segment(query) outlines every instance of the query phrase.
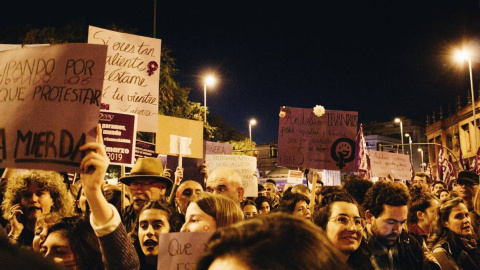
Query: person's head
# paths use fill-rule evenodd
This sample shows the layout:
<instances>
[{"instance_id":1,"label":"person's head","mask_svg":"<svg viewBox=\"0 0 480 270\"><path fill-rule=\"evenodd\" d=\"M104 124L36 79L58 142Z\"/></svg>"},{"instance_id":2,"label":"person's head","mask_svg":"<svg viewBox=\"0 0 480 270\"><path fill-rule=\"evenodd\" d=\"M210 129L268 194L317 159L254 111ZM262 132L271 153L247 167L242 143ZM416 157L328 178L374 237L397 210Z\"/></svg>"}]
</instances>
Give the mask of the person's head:
<instances>
[{"instance_id":1,"label":"person's head","mask_svg":"<svg viewBox=\"0 0 480 270\"><path fill-rule=\"evenodd\" d=\"M471 203L474 196L478 187L479 181L479 177L475 172L471 171L461 171L458 175L456 182L457 190L459 197L463 198L467 204Z\"/></svg>"},{"instance_id":2,"label":"person's head","mask_svg":"<svg viewBox=\"0 0 480 270\"><path fill-rule=\"evenodd\" d=\"M283 196L280 202L279 207L279 211L289 213L299 217L304 218L310 220L311 218L311 213L309 205L310 201L309 198L302 194L289 192Z\"/></svg>"},{"instance_id":3,"label":"person's head","mask_svg":"<svg viewBox=\"0 0 480 270\"><path fill-rule=\"evenodd\" d=\"M450 193L447 189L443 189L445 190L441 190L439 194L439 199L441 200L445 199L449 197Z\"/></svg>"},{"instance_id":4,"label":"person's head","mask_svg":"<svg viewBox=\"0 0 480 270\"><path fill-rule=\"evenodd\" d=\"M265 196L266 192L264 186L260 184L258 184L258 197Z\"/></svg>"},{"instance_id":5,"label":"person's head","mask_svg":"<svg viewBox=\"0 0 480 270\"><path fill-rule=\"evenodd\" d=\"M320 195L322 189L324 185L324 184L321 180L317 180L317 182L315 188L315 193L317 196Z\"/></svg>"},{"instance_id":6,"label":"person's head","mask_svg":"<svg viewBox=\"0 0 480 270\"><path fill-rule=\"evenodd\" d=\"M471 236L473 233L473 229L469 212L462 198L458 197L441 201L436 217L432 223L431 234L428 241L430 249L439 242L446 239L450 235L452 234L460 236Z\"/></svg>"},{"instance_id":7,"label":"person's head","mask_svg":"<svg viewBox=\"0 0 480 270\"><path fill-rule=\"evenodd\" d=\"M150 200L159 200L164 196L167 189L173 186L172 180L165 175L163 169L161 161L159 159L151 157L139 158L128 176L120 178L121 182L130 187L133 203L133 210L138 213Z\"/></svg>"},{"instance_id":8,"label":"person's head","mask_svg":"<svg viewBox=\"0 0 480 270\"><path fill-rule=\"evenodd\" d=\"M447 189L447 186L445 182L441 181L435 181L433 184L433 194L439 198L440 198L440 192Z\"/></svg>"},{"instance_id":9,"label":"person's head","mask_svg":"<svg viewBox=\"0 0 480 270\"><path fill-rule=\"evenodd\" d=\"M413 187L417 186L422 188L422 192L425 193L431 193L430 188L432 181L429 175L425 173L421 172L417 172L412 178L412 187Z\"/></svg>"},{"instance_id":10,"label":"person's head","mask_svg":"<svg viewBox=\"0 0 480 270\"><path fill-rule=\"evenodd\" d=\"M239 204L234 201L230 198L222 195L218 195L204 192L204 193L194 197L187 208L185 220L186 220L181 230L183 232L212 232L219 228L231 225L244 219L243 214Z\"/></svg>"},{"instance_id":11,"label":"person's head","mask_svg":"<svg viewBox=\"0 0 480 270\"><path fill-rule=\"evenodd\" d=\"M199 195L202 191L203 193L203 188L201 184L196 181L192 180L189 180L182 182L179 186L177 190L175 200L175 204L179 212L180 213L184 215L186 214L186 210L188 206L189 203L193 197L194 196Z\"/></svg>"},{"instance_id":12,"label":"person's head","mask_svg":"<svg viewBox=\"0 0 480 270\"><path fill-rule=\"evenodd\" d=\"M421 228L428 234L429 233L430 225L434 219L436 215L436 210L439 203L437 199L434 195L423 193L418 189L411 191L411 200L409 204L408 214L408 218L407 222L409 225L416 224Z\"/></svg>"},{"instance_id":13,"label":"person's head","mask_svg":"<svg viewBox=\"0 0 480 270\"><path fill-rule=\"evenodd\" d=\"M378 181L368 190L365 196L363 205L366 212L365 215L367 223L370 224L370 232L385 246L392 246L399 236L403 228L403 224L407 221L408 209L408 205L410 198L408 191L405 185L398 183L383 181Z\"/></svg>"},{"instance_id":14,"label":"person's head","mask_svg":"<svg viewBox=\"0 0 480 270\"><path fill-rule=\"evenodd\" d=\"M265 197L266 197L272 201L274 200L276 193L276 187L273 183L269 182L267 182L264 184L265 192Z\"/></svg>"},{"instance_id":15,"label":"person's head","mask_svg":"<svg viewBox=\"0 0 480 270\"><path fill-rule=\"evenodd\" d=\"M102 258L97 237L88 221L78 216L62 218L59 222L50 227L45 241L39 251L46 257L63 266L68 269L98 269L103 268Z\"/></svg>"},{"instance_id":16,"label":"person's head","mask_svg":"<svg viewBox=\"0 0 480 270\"><path fill-rule=\"evenodd\" d=\"M105 184L102 189L105 197L110 204L112 204L120 213L122 210L122 204L121 206L122 194L121 187L116 185L106 184ZM129 194L125 193L124 198L125 202L125 206L130 204L130 198Z\"/></svg>"},{"instance_id":17,"label":"person's head","mask_svg":"<svg viewBox=\"0 0 480 270\"><path fill-rule=\"evenodd\" d=\"M272 208L272 204L271 200L266 197L258 197L255 199L255 203L257 207L257 209L259 214L263 214L270 213L273 207Z\"/></svg>"},{"instance_id":18,"label":"person's head","mask_svg":"<svg viewBox=\"0 0 480 270\"><path fill-rule=\"evenodd\" d=\"M329 239L333 244L344 256L345 260L354 251L358 249L361 243L363 235L363 231L365 226L365 222L360 215L358 206L353 197L346 193L330 193L324 199L328 199L328 203L320 208L315 213L314 222L325 231Z\"/></svg>"},{"instance_id":19,"label":"person's head","mask_svg":"<svg viewBox=\"0 0 480 270\"><path fill-rule=\"evenodd\" d=\"M135 231L137 232L138 240L143 253L147 259L147 261L155 261L158 254L158 249L159 235L163 233L168 233L172 231L178 231L178 227L180 226L180 222L174 209L164 200L154 200L146 204L139 214L138 221Z\"/></svg>"},{"instance_id":20,"label":"person's head","mask_svg":"<svg viewBox=\"0 0 480 270\"><path fill-rule=\"evenodd\" d=\"M348 193L356 200L359 205L363 204L363 199L364 201L365 194L369 188L373 185L373 182L368 180L363 179L356 175L349 175L346 180L344 187L347 193Z\"/></svg>"},{"instance_id":21,"label":"person's head","mask_svg":"<svg viewBox=\"0 0 480 270\"><path fill-rule=\"evenodd\" d=\"M242 180L240 175L233 169L225 167L219 167L212 172L209 176L207 180L206 189L207 192L215 194L223 195L230 198L239 204L243 201L244 189L242 186Z\"/></svg>"},{"instance_id":22,"label":"person's head","mask_svg":"<svg viewBox=\"0 0 480 270\"><path fill-rule=\"evenodd\" d=\"M68 193L67 188L60 174L52 171L30 170L22 172L16 173L8 179L7 186L2 204L2 209L4 214L4 218L8 219L11 207L16 204L20 204L22 208L23 214L27 221L33 222L33 227L37 218L42 214L53 212L57 212L62 216L68 215L72 212L73 206L73 201Z\"/></svg>"},{"instance_id":23,"label":"person's head","mask_svg":"<svg viewBox=\"0 0 480 270\"><path fill-rule=\"evenodd\" d=\"M256 205L254 201L250 200L244 200L246 201L242 202L242 208L243 212L247 219L248 218L252 218L257 216L258 214L258 210Z\"/></svg>"},{"instance_id":24,"label":"person's head","mask_svg":"<svg viewBox=\"0 0 480 270\"><path fill-rule=\"evenodd\" d=\"M285 213L272 213L268 215L261 215L254 219L250 219L232 226L226 227L215 233L210 239L203 257L198 261L197 270L240 269L275 269L279 270L322 269L349 269L338 258L338 251L333 247L323 231L309 222ZM301 243L296 246L292 243Z\"/></svg>"},{"instance_id":25,"label":"person's head","mask_svg":"<svg viewBox=\"0 0 480 270\"><path fill-rule=\"evenodd\" d=\"M34 232L34 236L32 244L32 249L37 252L39 252L42 245L46 238L48 231L49 228L53 225L60 221L61 217L56 213L49 213L41 215L38 219L37 219Z\"/></svg>"},{"instance_id":26,"label":"person's head","mask_svg":"<svg viewBox=\"0 0 480 270\"><path fill-rule=\"evenodd\" d=\"M311 191L310 190L306 185L300 184L296 184L298 185L293 186L291 190L292 193L299 193L304 195L310 198Z\"/></svg>"}]
</instances>

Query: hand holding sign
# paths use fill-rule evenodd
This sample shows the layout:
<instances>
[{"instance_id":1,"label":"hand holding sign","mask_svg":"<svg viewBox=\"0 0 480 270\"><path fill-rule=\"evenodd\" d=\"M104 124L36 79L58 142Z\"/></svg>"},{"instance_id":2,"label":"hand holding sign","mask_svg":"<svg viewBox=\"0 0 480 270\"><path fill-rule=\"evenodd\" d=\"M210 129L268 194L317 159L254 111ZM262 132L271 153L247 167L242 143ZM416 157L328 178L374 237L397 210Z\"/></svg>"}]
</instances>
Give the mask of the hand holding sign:
<instances>
[{"instance_id":1,"label":"hand holding sign","mask_svg":"<svg viewBox=\"0 0 480 270\"><path fill-rule=\"evenodd\" d=\"M79 148L82 151L89 151L82 160L80 165L80 169L84 172L81 176L82 182L85 189L94 190L100 189L104 179L107 169L109 165L109 159L106 153L104 143L103 145L102 130L100 126L101 125L97 125L97 135L96 142L87 143Z\"/></svg>"}]
</instances>

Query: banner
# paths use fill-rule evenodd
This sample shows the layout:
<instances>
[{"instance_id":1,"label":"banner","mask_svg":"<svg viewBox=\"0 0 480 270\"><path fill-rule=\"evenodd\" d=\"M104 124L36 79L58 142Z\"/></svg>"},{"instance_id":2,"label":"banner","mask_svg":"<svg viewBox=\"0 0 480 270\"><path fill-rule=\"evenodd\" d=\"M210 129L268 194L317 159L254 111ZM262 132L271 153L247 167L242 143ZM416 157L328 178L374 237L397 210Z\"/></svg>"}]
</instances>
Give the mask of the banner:
<instances>
[{"instance_id":1,"label":"banner","mask_svg":"<svg viewBox=\"0 0 480 270\"><path fill-rule=\"evenodd\" d=\"M301 171L293 170L289 170L288 173L287 183L294 184L303 184L304 177L303 176L303 172Z\"/></svg>"},{"instance_id":2,"label":"banner","mask_svg":"<svg viewBox=\"0 0 480 270\"><path fill-rule=\"evenodd\" d=\"M165 233L159 234L158 244L159 242L158 253L158 258L157 269L160 270L196 269L197 262L205 250L208 241L212 234L211 232L174 232L172 233Z\"/></svg>"},{"instance_id":3,"label":"banner","mask_svg":"<svg viewBox=\"0 0 480 270\"><path fill-rule=\"evenodd\" d=\"M356 112L327 110L323 116L319 117L313 113L313 109L295 108L290 108L280 117L279 124L278 147L278 166L309 168L350 171L354 171L355 141L358 119L358 113Z\"/></svg>"},{"instance_id":4,"label":"banner","mask_svg":"<svg viewBox=\"0 0 480 270\"><path fill-rule=\"evenodd\" d=\"M89 26L88 43L93 44L100 44L108 46L108 51L104 76L105 83L103 88L102 101L104 109L129 113L133 113L138 115L138 130L146 132L157 132L159 80L161 49L161 40L152 38L117 32L91 26Z\"/></svg>"},{"instance_id":5,"label":"banner","mask_svg":"<svg viewBox=\"0 0 480 270\"><path fill-rule=\"evenodd\" d=\"M223 143L207 141L204 140L204 150L205 148L204 154L221 155L219 154L227 155L231 155L232 153L232 145L227 143Z\"/></svg>"},{"instance_id":6,"label":"banner","mask_svg":"<svg viewBox=\"0 0 480 270\"><path fill-rule=\"evenodd\" d=\"M372 176L377 177L386 177L390 175L395 179L410 180L412 176L410 171L411 167L409 155L386 152L376 151L370 150L369 154L370 158L371 166L371 170Z\"/></svg>"},{"instance_id":7,"label":"banner","mask_svg":"<svg viewBox=\"0 0 480 270\"><path fill-rule=\"evenodd\" d=\"M159 155L155 153L155 144L153 143L143 141L139 140L136 140L134 164L138 158L151 157L156 157ZM162 162L163 165L166 162Z\"/></svg>"},{"instance_id":8,"label":"banner","mask_svg":"<svg viewBox=\"0 0 480 270\"><path fill-rule=\"evenodd\" d=\"M95 141L100 106L107 47L102 45L79 44L56 45L17 49L0 53L0 167L39 169L67 172L80 172L79 167L82 157L79 147L88 142Z\"/></svg>"},{"instance_id":9,"label":"banner","mask_svg":"<svg viewBox=\"0 0 480 270\"><path fill-rule=\"evenodd\" d=\"M239 173L242 178L242 185L245 190L244 197L258 197L258 183L257 178L253 175L256 170L257 163L257 159L254 157L242 155L206 155L206 159L205 162L207 165L210 173L217 168L222 167L227 167L231 168L235 170Z\"/></svg>"},{"instance_id":10,"label":"banner","mask_svg":"<svg viewBox=\"0 0 480 270\"><path fill-rule=\"evenodd\" d=\"M102 129L104 144L106 148L106 152L112 165L134 165L134 159L136 135L136 131L137 115L128 113L122 113L102 110L100 113L100 122Z\"/></svg>"},{"instance_id":11,"label":"banner","mask_svg":"<svg viewBox=\"0 0 480 270\"><path fill-rule=\"evenodd\" d=\"M179 155L181 148L183 157L203 158L203 122L192 120L159 115L158 118L159 127L156 133L156 152L160 154L169 155Z\"/></svg>"}]
</instances>

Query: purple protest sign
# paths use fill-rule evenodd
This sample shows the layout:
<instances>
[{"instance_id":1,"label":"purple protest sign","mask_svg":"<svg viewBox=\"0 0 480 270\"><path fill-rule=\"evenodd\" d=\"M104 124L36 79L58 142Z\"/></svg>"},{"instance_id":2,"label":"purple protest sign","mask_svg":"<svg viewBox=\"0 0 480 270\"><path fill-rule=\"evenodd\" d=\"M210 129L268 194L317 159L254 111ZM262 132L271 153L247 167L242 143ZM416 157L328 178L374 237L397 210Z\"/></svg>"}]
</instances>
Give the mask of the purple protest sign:
<instances>
[{"instance_id":1,"label":"purple protest sign","mask_svg":"<svg viewBox=\"0 0 480 270\"><path fill-rule=\"evenodd\" d=\"M101 124L104 143L106 147L106 152L112 164L117 165L133 165L135 149L136 133L136 125L137 117L135 114L106 111L102 110L100 113L100 119L99 123Z\"/></svg>"},{"instance_id":2,"label":"purple protest sign","mask_svg":"<svg viewBox=\"0 0 480 270\"><path fill-rule=\"evenodd\" d=\"M155 153L155 144L153 143L143 141L139 140L136 140L135 155L135 160L134 164L139 158L152 157L156 157L159 155Z\"/></svg>"}]
</instances>

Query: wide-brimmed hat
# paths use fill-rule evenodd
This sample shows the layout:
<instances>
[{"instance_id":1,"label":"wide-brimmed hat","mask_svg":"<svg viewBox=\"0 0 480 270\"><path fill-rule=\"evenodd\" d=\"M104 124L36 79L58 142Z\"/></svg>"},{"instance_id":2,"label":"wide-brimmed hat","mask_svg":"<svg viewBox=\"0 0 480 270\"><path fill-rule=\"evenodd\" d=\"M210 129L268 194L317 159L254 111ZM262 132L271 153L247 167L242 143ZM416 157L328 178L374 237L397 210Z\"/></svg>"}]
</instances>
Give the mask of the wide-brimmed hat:
<instances>
[{"instance_id":1,"label":"wide-brimmed hat","mask_svg":"<svg viewBox=\"0 0 480 270\"><path fill-rule=\"evenodd\" d=\"M479 183L479 177L475 172L471 171L462 171L458 173L457 183L462 182L469 182L474 185L478 185Z\"/></svg>"},{"instance_id":2,"label":"wide-brimmed hat","mask_svg":"<svg viewBox=\"0 0 480 270\"><path fill-rule=\"evenodd\" d=\"M173 181L169 178L164 176L163 167L161 162L159 159L151 157L144 158L139 158L134 166L130 172L129 176L123 177L118 180L126 185L130 185L131 181L140 178L149 178L153 179L166 183L167 189L173 187Z\"/></svg>"}]
</instances>

